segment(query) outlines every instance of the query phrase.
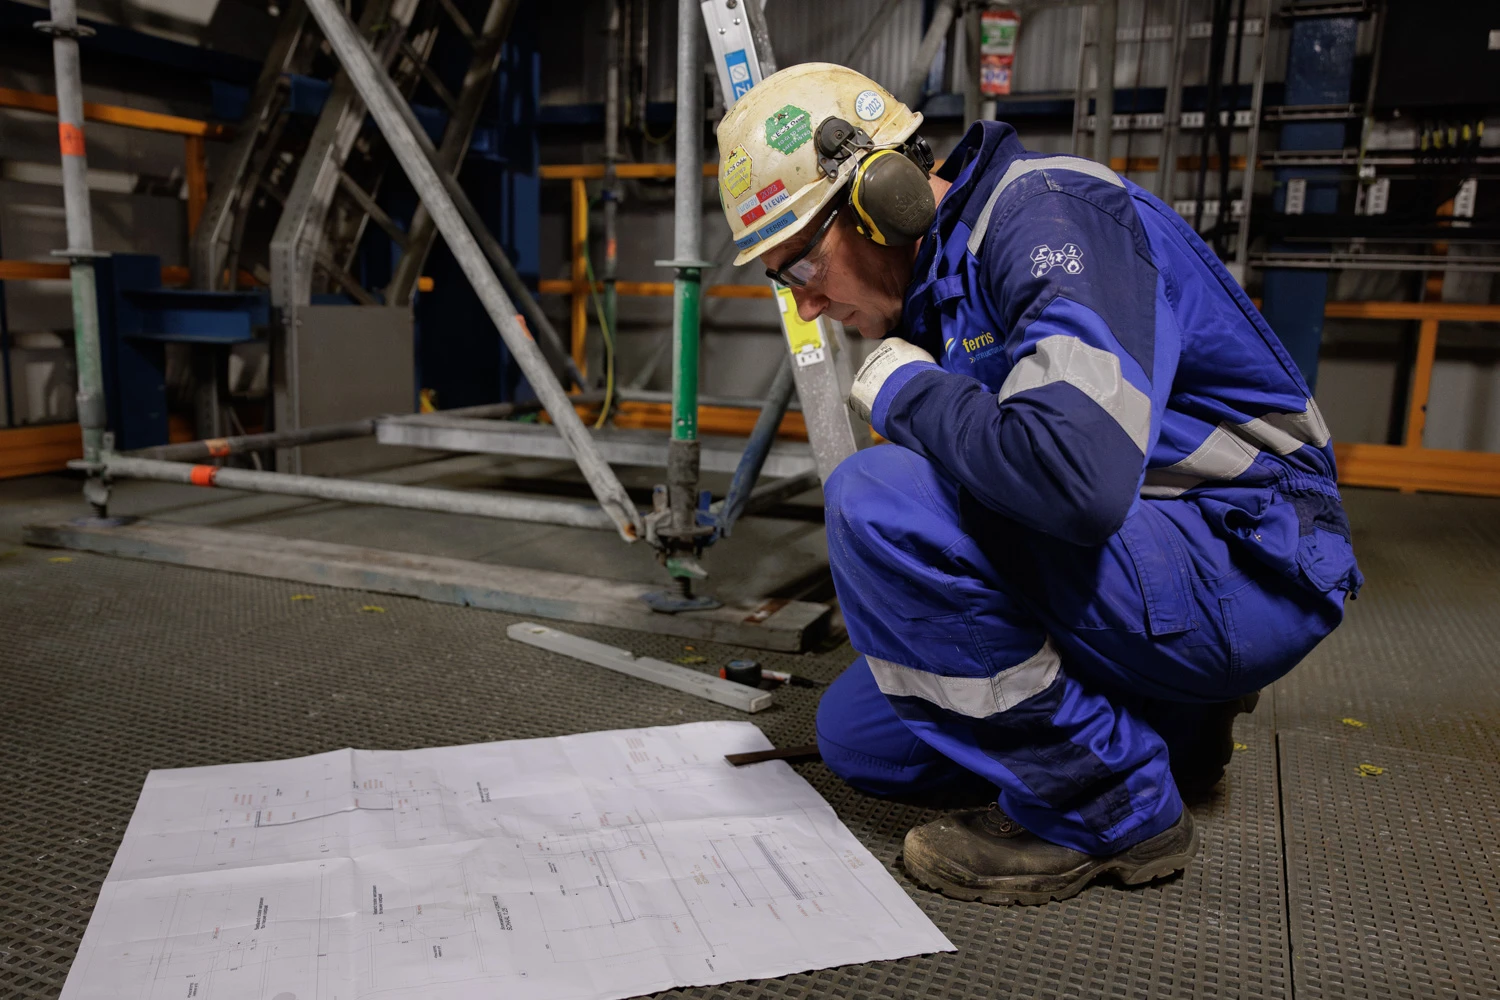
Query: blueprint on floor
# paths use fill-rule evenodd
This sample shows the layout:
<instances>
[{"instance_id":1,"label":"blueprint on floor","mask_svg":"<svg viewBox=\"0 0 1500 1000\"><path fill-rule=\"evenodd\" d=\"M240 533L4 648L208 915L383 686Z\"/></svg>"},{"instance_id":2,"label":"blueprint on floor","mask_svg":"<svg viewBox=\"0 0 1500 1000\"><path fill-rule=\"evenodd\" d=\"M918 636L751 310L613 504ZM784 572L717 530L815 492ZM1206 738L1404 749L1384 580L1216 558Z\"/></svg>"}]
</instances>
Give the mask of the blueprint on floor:
<instances>
[{"instance_id":1,"label":"blueprint on floor","mask_svg":"<svg viewBox=\"0 0 1500 1000\"><path fill-rule=\"evenodd\" d=\"M358 1000L362 998L621 998L675 987L772 977L819 968L954 949L950 943L811 787L783 761L732 768L723 755L771 748L761 731L748 721L709 723L410 751L340 750L298 759L151 772L102 891L62 995L63 1000Z\"/></svg>"}]
</instances>

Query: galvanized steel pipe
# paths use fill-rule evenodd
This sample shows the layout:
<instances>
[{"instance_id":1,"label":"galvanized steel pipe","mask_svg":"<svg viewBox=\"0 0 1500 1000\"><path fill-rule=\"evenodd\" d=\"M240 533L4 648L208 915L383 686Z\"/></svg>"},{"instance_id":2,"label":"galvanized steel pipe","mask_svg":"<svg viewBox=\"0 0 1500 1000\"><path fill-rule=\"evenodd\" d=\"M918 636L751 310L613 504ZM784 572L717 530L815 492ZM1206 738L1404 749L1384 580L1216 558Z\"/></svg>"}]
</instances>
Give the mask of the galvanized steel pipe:
<instances>
[{"instance_id":1,"label":"galvanized steel pipe","mask_svg":"<svg viewBox=\"0 0 1500 1000\"><path fill-rule=\"evenodd\" d=\"M1118 20L1118 0L1100 0L1096 43L1098 55L1095 107L1096 111L1093 139L1093 160L1108 166L1111 158L1112 130L1114 111L1114 83L1117 45L1116 40Z\"/></svg>"},{"instance_id":2,"label":"galvanized steel pipe","mask_svg":"<svg viewBox=\"0 0 1500 1000\"><path fill-rule=\"evenodd\" d=\"M699 466L699 446L697 436L701 275L706 262L701 261L702 171L702 132L703 122L699 0L679 0L676 88L676 159L674 216L674 318L672 427L668 453L668 490L672 531L680 540L689 537L696 524L695 508Z\"/></svg>"},{"instance_id":3,"label":"galvanized steel pipe","mask_svg":"<svg viewBox=\"0 0 1500 1000\"><path fill-rule=\"evenodd\" d=\"M368 436L375 433L375 419L368 418L363 420L284 431L194 441L150 447L130 453L131 457L173 462L198 461L282 447L291 447Z\"/></svg>"},{"instance_id":4,"label":"galvanized steel pipe","mask_svg":"<svg viewBox=\"0 0 1500 1000\"><path fill-rule=\"evenodd\" d=\"M614 517L597 507L560 500L505 496L377 482L319 477L181 463L111 454L102 457L102 468L112 477L141 479L270 494L297 496L339 502L356 503L604 530L616 529ZM73 467L88 468L88 462L74 462Z\"/></svg>"},{"instance_id":5,"label":"galvanized steel pipe","mask_svg":"<svg viewBox=\"0 0 1500 1000\"><path fill-rule=\"evenodd\" d=\"M912 111L919 110L924 94L926 81L937 54L954 20L958 0L940 0L928 28L922 39L899 97Z\"/></svg>"},{"instance_id":6,"label":"galvanized steel pipe","mask_svg":"<svg viewBox=\"0 0 1500 1000\"><path fill-rule=\"evenodd\" d=\"M621 97L620 61L622 12L620 0L611 0L607 47L604 156L604 176L602 194L604 239L602 326L606 334L618 345L617 302L618 245L617 217L620 194L617 178Z\"/></svg>"},{"instance_id":7,"label":"galvanized steel pipe","mask_svg":"<svg viewBox=\"0 0 1500 1000\"><path fill-rule=\"evenodd\" d=\"M96 462L103 450L107 421L99 330L91 210L87 176L82 90L78 37L93 30L79 27L75 0L51 0L52 21L37 23L36 28L52 36L57 100L58 130L68 246L64 254L69 257L77 376L77 414L82 433L85 460ZM108 486L92 472L83 493L101 516L107 511Z\"/></svg>"},{"instance_id":8,"label":"galvanized steel pipe","mask_svg":"<svg viewBox=\"0 0 1500 1000\"><path fill-rule=\"evenodd\" d=\"M792 357L789 353L784 355L723 502L720 529L727 538L731 533L734 522L744 513L756 487L763 465L772 446L795 389ZM812 474L816 484L816 475Z\"/></svg>"}]
</instances>

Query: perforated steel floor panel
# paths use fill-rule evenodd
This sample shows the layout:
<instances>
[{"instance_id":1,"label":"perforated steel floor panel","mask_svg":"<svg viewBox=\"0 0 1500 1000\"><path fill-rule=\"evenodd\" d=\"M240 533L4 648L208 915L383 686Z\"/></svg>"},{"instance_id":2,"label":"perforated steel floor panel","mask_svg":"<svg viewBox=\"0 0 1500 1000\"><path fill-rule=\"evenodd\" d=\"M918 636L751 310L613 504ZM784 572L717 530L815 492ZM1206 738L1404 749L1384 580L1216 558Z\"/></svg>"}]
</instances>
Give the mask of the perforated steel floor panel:
<instances>
[{"instance_id":1,"label":"perforated steel floor panel","mask_svg":"<svg viewBox=\"0 0 1500 1000\"><path fill-rule=\"evenodd\" d=\"M1294 731L1279 735L1285 791L1288 872L1293 887L1291 916L1297 997L1313 998L1500 997L1500 939L1495 905L1500 898L1500 765Z\"/></svg>"},{"instance_id":2,"label":"perforated steel floor panel","mask_svg":"<svg viewBox=\"0 0 1500 1000\"><path fill-rule=\"evenodd\" d=\"M1134 890L1098 885L1072 901L1035 908L996 908L956 902L914 889L895 863L904 831L935 812L853 793L818 763L798 767L959 948L958 954L885 962L665 995L702 997L1222 997L1496 995L1494 881L1459 885L1437 870L1461 855L1493 859L1497 769L1394 750L1387 785L1356 784L1340 754L1434 737L1400 712L1412 668L1454 671L1427 712L1467 720L1445 734L1496 732L1487 692L1465 692L1464 676L1490 684L1492 638L1477 602L1444 620L1455 632L1443 664L1422 657L1423 605L1401 600L1400 581L1441 601L1457 559L1460 577L1500 606L1500 583L1481 569L1500 562L1500 538L1474 522L1500 514L1500 505L1455 501L1441 511L1450 536L1428 559L1388 537L1440 498L1380 497L1365 522L1365 494L1350 499L1371 584L1345 631L1288 681L1238 730L1243 747L1218 798L1195 809L1204 836L1200 856L1180 879ZM301 755L342 746L399 748L529 737L734 716L731 711L506 640L503 614L85 555L23 549L13 539L27 509L72 502L73 486L0 485L0 780L0 998L56 996L148 769ZM570 625L569 630L666 659L699 654L715 665L744 650ZM778 745L809 738L817 691L786 689L779 707L754 718ZM818 655L752 654L767 664L829 680L851 657L846 647ZM1309 848L1284 871L1281 802L1290 826ZM1446 774L1455 781L1418 808L1407 800ZM1279 779L1275 723L1318 731L1286 736ZM1400 856L1387 853L1388 835L1411 838ZM1381 886L1409 869L1399 892L1355 885ZM1362 715L1364 730L1341 724L1344 715Z\"/></svg>"}]
</instances>

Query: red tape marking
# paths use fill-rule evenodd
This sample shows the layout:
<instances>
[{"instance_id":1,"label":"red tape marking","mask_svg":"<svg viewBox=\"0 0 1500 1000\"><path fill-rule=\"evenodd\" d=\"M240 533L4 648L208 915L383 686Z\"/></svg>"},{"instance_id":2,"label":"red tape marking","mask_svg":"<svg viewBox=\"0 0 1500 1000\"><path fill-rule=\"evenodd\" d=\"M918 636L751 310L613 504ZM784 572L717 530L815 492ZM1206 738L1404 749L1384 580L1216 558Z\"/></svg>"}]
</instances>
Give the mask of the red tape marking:
<instances>
[{"instance_id":1,"label":"red tape marking","mask_svg":"<svg viewBox=\"0 0 1500 1000\"><path fill-rule=\"evenodd\" d=\"M209 487L213 486L218 471L218 467L207 465L194 465L190 473L190 481L194 486Z\"/></svg>"},{"instance_id":2,"label":"red tape marking","mask_svg":"<svg viewBox=\"0 0 1500 1000\"><path fill-rule=\"evenodd\" d=\"M83 131L79 126L67 123L59 123L59 139L61 154L67 156L85 156L85 141Z\"/></svg>"},{"instance_id":3,"label":"red tape marking","mask_svg":"<svg viewBox=\"0 0 1500 1000\"><path fill-rule=\"evenodd\" d=\"M211 457L221 457L228 456L231 452L229 441L226 439L208 439L204 443Z\"/></svg>"}]
</instances>

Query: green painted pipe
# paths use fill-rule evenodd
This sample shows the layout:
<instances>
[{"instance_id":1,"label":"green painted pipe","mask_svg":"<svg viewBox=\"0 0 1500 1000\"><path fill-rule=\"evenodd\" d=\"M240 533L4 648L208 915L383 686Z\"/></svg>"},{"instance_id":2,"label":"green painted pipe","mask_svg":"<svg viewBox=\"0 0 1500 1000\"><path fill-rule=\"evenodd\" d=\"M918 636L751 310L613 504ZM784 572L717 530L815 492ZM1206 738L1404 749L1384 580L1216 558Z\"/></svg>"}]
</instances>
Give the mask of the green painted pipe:
<instances>
[{"instance_id":1,"label":"green painted pipe","mask_svg":"<svg viewBox=\"0 0 1500 1000\"><path fill-rule=\"evenodd\" d=\"M674 284L674 372L672 414L672 439L676 441L696 441L698 436L698 400L701 269L693 267L679 267Z\"/></svg>"},{"instance_id":2,"label":"green painted pipe","mask_svg":"<svg viewBox=\"0 0 1500 1000\"><path fill-rule=\"evenodd\" d=\"M93 261L75 261L70 268L75 337L75 360L78 384L78 417L82 432L85 459L90 462L97 461L103 448L103 436L106 429L105 404L95 273Z\"/></svg>"}]
</instances>

